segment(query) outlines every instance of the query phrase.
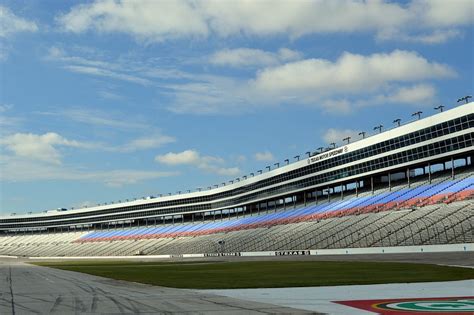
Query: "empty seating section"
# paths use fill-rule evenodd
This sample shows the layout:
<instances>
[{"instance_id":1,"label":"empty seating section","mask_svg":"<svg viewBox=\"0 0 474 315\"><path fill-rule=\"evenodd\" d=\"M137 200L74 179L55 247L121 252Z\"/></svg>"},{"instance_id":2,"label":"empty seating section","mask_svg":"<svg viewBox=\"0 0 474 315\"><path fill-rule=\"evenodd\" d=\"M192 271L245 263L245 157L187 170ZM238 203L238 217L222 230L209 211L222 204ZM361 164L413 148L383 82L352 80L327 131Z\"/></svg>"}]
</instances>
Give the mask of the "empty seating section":
<instances>
[{"instance_id":1,"label":"empty seating section","mask_svg":"<svg viewBox=\"0 0 474 315\"><path fill-rule=\"evenodd\" d=\"M0 255L35 256L107 256L177 254L308 249L392 246L473 242L473 212L474 179L471 171L458 175L455 180L448 176L440 176L431 179L431 183L426 179L392 186L379 189L373 192L369 191L337 198L333 195L325 198L320 197L318 202L295 209L248 215L242 217L195 223L172 224L137 228L44 234L33 234L6 236L0 236Z\"/></svg>"}]
</instances>

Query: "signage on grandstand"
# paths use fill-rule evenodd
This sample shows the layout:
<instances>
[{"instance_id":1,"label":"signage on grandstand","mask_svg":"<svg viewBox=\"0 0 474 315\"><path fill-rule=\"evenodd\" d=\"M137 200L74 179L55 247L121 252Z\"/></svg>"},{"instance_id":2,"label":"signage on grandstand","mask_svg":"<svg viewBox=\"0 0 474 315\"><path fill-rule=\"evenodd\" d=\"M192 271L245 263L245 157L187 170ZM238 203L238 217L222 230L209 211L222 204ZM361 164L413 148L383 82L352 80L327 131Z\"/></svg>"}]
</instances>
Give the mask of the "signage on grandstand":
<instances>
[{"instance_id":1,"label":"signage on grandstand","mask_svg":"<svg viewBox=\"0 0 474 315\"><path fill-rule=\"evenodd\" d=\"M340 148L312 157L308 158L308 164L310 164L329 158L348 152L348 148L349 147L345 146Z\"/></svg>"},{"instance_id":2,"label":"signage on grandstand","mask_svg":"<svg viewBox=\"0 0 474 315\"><path fill-rule=\"evenodd\" d=\"M170 257L171 258L183 258L183 254L173 254L169 255Z\"/></svg>"},{"instance_id":3,"label":"signage on grandstand","mask_svg":"<svg viewBox=\"0 0 474 315\"><path fill-rule=\"evenodd\" d=\"M293 251L277 251L275 252L275 256L297 256L306 255L310 255L310 251L308 250L295 250Z\"/></svg>"},{"instance_id":4,"label":"signage on grandstand","mask_svg":"<svg viewBox=\"0 0 474 315\"><path fill-rule=\"evenodd\" d=\"M206 253L205 252L204 257L212 257L229 256L241 256L241 253L239 252L235 252L233 253Z\"/></svg>"}]
</instances>

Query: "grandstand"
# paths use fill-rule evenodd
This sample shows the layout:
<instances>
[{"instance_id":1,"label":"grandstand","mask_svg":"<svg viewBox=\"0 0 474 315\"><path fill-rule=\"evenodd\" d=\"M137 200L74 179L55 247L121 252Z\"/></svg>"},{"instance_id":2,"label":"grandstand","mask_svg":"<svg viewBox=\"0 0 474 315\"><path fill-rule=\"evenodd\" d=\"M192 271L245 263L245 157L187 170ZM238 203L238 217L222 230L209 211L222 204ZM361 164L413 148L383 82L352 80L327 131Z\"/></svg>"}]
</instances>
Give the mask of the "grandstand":
<instances>
[{"instance_id":1,"label":"grandstand","mask_svg":"<svg viewBox=\"0 0 474 315\"><path fill-rule=\"evenodd\" d=\"M426 117L345 145L312 153L305 159L301 159L265 172L259 171L214 188L170 196L152 197L79 209L62 209L40 213L0 217L0 255L41 257L62 256L111 256L209 254L295 250L306 250L473 243L474 183L472 159L474 151L474 102Z\"/></svg>"}]
</instances>

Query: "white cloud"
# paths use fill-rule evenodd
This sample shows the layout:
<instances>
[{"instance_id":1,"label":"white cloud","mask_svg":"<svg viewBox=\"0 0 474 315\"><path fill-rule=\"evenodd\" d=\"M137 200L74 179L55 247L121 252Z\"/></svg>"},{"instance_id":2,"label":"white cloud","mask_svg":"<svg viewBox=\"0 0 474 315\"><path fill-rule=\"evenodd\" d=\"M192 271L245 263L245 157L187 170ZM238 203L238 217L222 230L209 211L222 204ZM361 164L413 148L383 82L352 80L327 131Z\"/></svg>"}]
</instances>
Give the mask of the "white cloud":
<instances>
[{"instance_id":1,"label":"white cloud","mask_svg":"<svg viewBox=\"0 0 474 315\"><path fill-rule=\"evenodd\" d=\"M436 93L434 87L424 84L414 85L416 86L407 87L403 87L399 89L393 94L386 97L387 101L395 103L405 103L409 104L422 103L424 102L425 104L430 102L433 100Z\"/></svg>"},{"instance_id":2,"label":"white cloud","mask_svg":"<svg viewBox=\"0 0 474 315\"><path fill-rule=\"evenodd\" d=\"M22 120L20 118L7 115L7 112L11 110L14 106L10 104L0 104L0 136L5 135L10 133L10 129L12 129L18 125Z\"/></svg>"},{"instance_id":3,"label":"white cloud","mask_svg":"<svg viewBox=\"0 0 474 315\"><path fill-rule=\"evenodd\" d=\"M256 88L276 93L302 93L306 91L310 94L326 94L346 92L366 92L377 88L385 84L393 82L405 82L416 81L425 79L453 77L456 73L447 65L431 62L414 52L397 50L390 53L373 54L368 56L348 53L344 53L335 63L324 59L308 59L290 63L280 66L266 69L258 73L255 82Z\"/></svg>"},{"instance_id":4,"label":"white cloud","mask_svg":"<svg viewBox=\"0 0 474 315\"><path fill-rule=\"evenodd\" d=\"M243 163L247 161L247 157L244 155L237 155L239 156L235 156L234 158L237 163Z\"/></svg>"},{"instance_id":5,"label":"white cloud","mask_svg":"<svg viewBox=\"0 0 474 315\"><path fill-rule=\"evenodd\" d=\"M154 134L156 135L141 137L133 140L123 146L118 148L119 151L128 152L140 150L146 150L151 149L158 148L166 144L172 143L176 141L174 137L158 134Z\"/></svg>"},{"instance_id":6,"label":"white cloud","mask_svg":"<svg viewBox=\"0 0 474 315\"><path fill-rule=\"evenodd\" d=\"M25 32L36 32L38 29L37 25L33 22L17 16L13 13L6 7L0 5L0 37L7 37L12 35L16 33Z\"/></svg>"},{"instance_id":7,"label":"white cloud","mask_svg":"<svg viewBox=\"0 0 474 315\"><path fill-rule=\"evenodd\" d=\"M114 79L126 81L135 83L143 85L150 85L151 81L147 79L123 73L121 73L95 67L84 66L74 65L68 65L63 68L72 72L90 75L94 76L107 77Z\"/></svg>"},{"instance_id":8,"label":"white cloud","mask_svg":"<svg viewBox=\"0 0 474 315\"><path fill-rule=\"evenodd\" d=\"M174 137L163 134L159 129L154 126L149 124L145 121L139 121L135 120L131 117L113 117L118 115L111 112L106 113L99 110L92 110L77 108L46 112L38 112L35 114L50 116L57 116L62 120L66 119L83 124L92 125L96 127L106 128L109 133L113 129L122 130L127 130L127 134L134 132L138 132L145 135L132 139L125 143L115 145L96 143L93 147L99 150L117 152L133 152L141 150L148 150L158 148L176 141Z\"/></svg>"},{"instance_id":9,"label":"white cloud","mask_svg":"<svg viewBox=\"0 0 474 315\"><path fill-rule=\"evenodd\" d=\"M330 113L345 114L349 113L352 109L352 105L350 101L346 99L326 99L321 102L321 106L322 106L324 110Z\"/></svg>"},{"instance_id":10,"label":"white cloud","mask_svg":"<svg viewBox=\"0 0 474 315\"><path fill-rule=\"evenodd\" d=\"M275 159L272 153L268 151L263 151L265 152L257 152L255 155L255 159L258 161L271 161L275 160Z\"/></svg>"},{"instance_id":11,"label":"white cloud","mask_svg":"<svg viewBox=\"0 0 474 315\"><path fill-rule=\"evenodd\" d=\"M101 98L109 100L119 101L124 99L124 97L123 96L111 91L106 90L102 90L98 92L98 94Z\"/></svg>"},{"instance_id":12,"label":"white cloud","mask_svg":"<svg viewBox=\"0 0 474 315\"><path fill-rule=\"evenodd\" d=\"M141 41L162 41L168 39L191 37L203 38L213 34L222 37L245 34L260 36L285 35L295 38L308 34L323 33L373 32L378 33L389 32L397 29L407 32L414 30L438 28L451 28L466 25L473 22L472 0L415 0L405 5L383 1L360 1L338 0L308 1L267 0L263 1L242 0L236 1L204 0L186 1L129 1L97 0L91 3L74 6L68 13L57 18L62 30L78 33L93 30L101 33L118 32L127 34Z\"/></svg>"},{"instance_id":13,"label":"white cloud","mask_svg":"<svg viewBox=\"0 0 474 315\"><path fill-rule=\"evenodd\" d=\"M373 96L372 98L359 100L353 103L357 106L379 105L386 104L405 104L421 106L426 106L432 104L436 99L436 91L434 87L430 85L426 84L417 84L410 86L404 86L390 89L384 93L378 94Z\"/></svg>"},{"instance_id":14,"label":"white cloud","mask_svg":"<svg viewBox=\"0 0 474 315\"><path fill-rule=\"evenodd\" d=\"M145 130L149 131L153 127L142 121L134 121L129 116L128 119L117 117L111 112L106 113L102 111L82 108L71 108L69 109L36 113L40 115L53 116L57 116L63 119L67 119L76 122L96 126L117 128L118 129Z\"/></svg>"},{"instance_id":15,"label":"white cloud","mask_svg":"<svg viewBox=\"0 0 474 315\"><path fill-rule=\"evenodd\" d=\"M450 27L454 26L472 24L474 20L474 3L470 0L452 0L448 1L444 0L415 0L410 4L409 9L415 17L418 17L420 22L427 26L440 27Z\"/></svg>"},{"instance_id":16,"label":"white cloud","mask_svg":"<svg viewBox=\"0 0 474 315\"><path fill-rule=\"evenodd\" d=\"M0 168L2 171L2 180L9 182L27 182L51 180L60 180L90 182L99 182L112 187L118 187L137 183L143 181L166 177L175 176L179 174L178 172L164 172L148 170L118 169L120 170L87 170L56 164L46 163L42 161L32 160L23 157L13 156L0 156Z\"/></svg>"},{"instance_id":17,"label":"white cloud","mask_svg":"<svg viewBox=\"0 0 474 315\"><path fill-rule=\"evenodd\" d=\"M391 96L401 89L408 89L410 84L417 86L418 100L429 100L428 93L435 94L434 88L430 85L430 81L456 77L457 73L447 65L431 61L413 51L396 50L388 53L376 53L369 55L354 54L346 52L333 61L326 59L306 59L266 68L257 72L254 79L246 80L222 77L210 79L206 82L197 82L169 85L168 88L173 91L174 101L169 109L178 113L209 114L218 113L231 114L237 112L251 111L258 107L286 105L299 105L319 107L328 112L349 113L358 105L373 102L378 95ZM400 96L391 98L392 103L398 99L402 103L408 103L408 99ZM416 91L411 91L412 97ZM421 93L426 96L421 99ZM379 100L378 104L384 104Z\"/></svg>"},{"instance_id":18,"label":"white cloud","mask_svg":"<svg viewBox=\"0 0 474 315\"><path fill-rule=\"evenodd\" d=\"M359 132L355 130L349 129L340 129L330 128L324 133L322 138L327 144L334 143L339 144L337 143L342 143L344 138L351 137L351 140L354 141L360 138L358 134Z\"/></svg>"},{"instance_id":19,"label":"white cloud","mask_svg":"<svg viewBox=\"0 0 474 315\"><path fill-rule=\"evenodd\" d=\"M0 145L4 146L9 151L14 153L14 155L20 157L32 160L37 160L49 163L57 164L61 164L61 155L57 147L63 146L64 147L89 148L93 146L89 144L67 139L53 132L49 132L42 135L33 134L31 133L18 133L4 137L0 139Z\"/></svg>"},{"instance_id":20,"label":"white cloud","mask_svg":"<svg viewBox=\"0 0 474 315\"><path fill-rule=\"evenodd\" d=\"M444 43L452 39L463 36L459 30L455 29L438 29L428 32L424 31L420 33L416 33L408 34L404 32L393 30L379 34L377 38L383 40L394 40L394 39L407 42L427 44L431 45Z\"/></svg>"},{"instance_id":21,"label":"white cloud","mask_svg":"<svg viewBox=\"0 0 474 315\"><path fill-rule=\"evenodd\" d=\"M170 165L178 165L195 164L199 162L200 160L200 156L198 152L194 150L185 150L185 151L178 153L169 152L169 153L163 155L159 155L155 157L155 161L165 164Z\"/></svg>"},{"instance_id":22,"label":"white cloud","mask_svg":"<svg viewBox=\"0 0 474 315\"><path fill-rule=\"evenodd\" d=\"M240 169L236 167L232 167L228 168L222 166L225 162L222 158L210 156L202 156L198 151L194 150L186 150L178 153L170 152L163 155L158 155L155 157L155 161L163 164L175 166L178 165L192 165L204 171L224 176L233 176L237 175L241 173Z\"/></svg>"},{"instance_id":23,"label":"white cloud","mask_svg":"<svg viewBox=\"0 0 474 315\"><path fill-rule=\"evenodd\" d=\"M11 104L0 104L0 113L3 113L9 110L13 107Z\"/></svg>"},{"instance_id":24,"label":"white cloud","mask_svg":"<svg viewBox=\"0 0 474 315\"><path fill-rule=\"evenodd\" d=\"M270 66L277 65L283 62L297 60L301 58L301 53L287 48L282 48L276 53L265 51L259 49L243 48L236 49L226 49L215 52L209 59L210 63L215 65L236 67L259 66Z\"/></svg>"},{"instance_id":25,"label":"white cloud","mask_svg":"<svg viewBox=\"0 0 474 315\"><path fill-rule=\"evenodd\" d=\"M71 55L63 49L56 46L49 47L48 53L45 57L46 60L54 62L59 62L63 64L63 68L71 72L94 76L110 78L123 81L130 82L146 86L151 85L151 81L139 74L139 71L131 71L130 67L97 59L96 52L92 51L93 56L92 58L88 58L80 56L75 56ZM92 52L88 51L89 56ZM106 96L110 96L110 94L106 94ZM86 50L83 47L81 50Z\"/></svg>"},{"instance_id":26,"label":"white cloud","mask_svg":"<svg viewBox=\"0 0 474 315\"><path fill-rule=\"evenodd\" d=\"M160 41L166 38L173 38L183 36L207 36L208 32L208 28L202 16L197 13L196 9L192 3L185 1L96 1L92 3L77 5L68 13L59 17L58 20L60 24L66 31L77 32L82 32L92 29L98 30L100 32L122 32L133 36L140 40L151 41Z\"/></svg>"}]
</instances>

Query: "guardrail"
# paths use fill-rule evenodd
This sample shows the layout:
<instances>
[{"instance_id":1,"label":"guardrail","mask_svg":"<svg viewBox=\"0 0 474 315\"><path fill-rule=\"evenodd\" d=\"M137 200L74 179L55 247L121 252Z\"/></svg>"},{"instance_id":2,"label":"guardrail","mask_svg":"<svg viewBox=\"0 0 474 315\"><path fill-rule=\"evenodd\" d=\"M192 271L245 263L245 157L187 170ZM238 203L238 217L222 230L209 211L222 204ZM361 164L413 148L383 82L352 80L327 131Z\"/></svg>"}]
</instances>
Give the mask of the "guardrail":
<instances>
[{"instance_id":1,"label":"guardrail","mask_svg":"<svg viewBox=\"0 0 474 315\"><path fill-rule=\"evenodd\" d=\"M406 246L380 247L357 248L335 249L303 250L288 250L274 251L219 253L164 255L147 255L125 256L116 256L62 257L29 257L30 260L89 260L98 259L102 260L125 259L134 259L138 260L159 259L186 258L221 257L227 256L246 257L290 256L313 256L336 255L380 254L422 253L457 252L474 252L474 243L464 243L460 244L432 245ZM12 256L3 256L12 258Z\"/></svg>"}]
</instances>

